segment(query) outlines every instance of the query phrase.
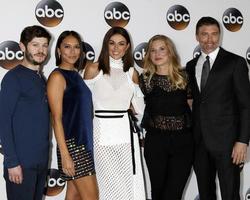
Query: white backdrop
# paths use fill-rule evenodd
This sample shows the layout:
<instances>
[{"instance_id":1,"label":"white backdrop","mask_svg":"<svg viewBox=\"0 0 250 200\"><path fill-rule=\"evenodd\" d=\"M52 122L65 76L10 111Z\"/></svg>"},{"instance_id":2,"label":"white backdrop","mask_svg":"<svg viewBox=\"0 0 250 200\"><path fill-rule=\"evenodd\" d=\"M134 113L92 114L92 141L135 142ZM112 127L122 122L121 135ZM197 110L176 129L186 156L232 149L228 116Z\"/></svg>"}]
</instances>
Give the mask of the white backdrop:
<instances>
[{"instance_id":1,"label":"white backdrop","mask_svg":"<svg viewBox=\"0 0 250 200\"><path fill-rule=\"evenodd\" d=\"M124 17L127 24L125 27L130 33L132 37L134 48L144 42L147 42L150 37L156 34L164 34L172 38L176 45L181 58L182 66L193 57L193 52L198 43L195 41L195 26L198 19L203 16L211 16L217 19L222 24L222 46L228 50L232 51L246 58L247 54L250 61L250 54L248 49L250 46L250 11L249 13L250 4L249 0L243 0L239 1L231 0L211 0L207 1L201 0L180 0L176 1L172 0L120 0L129 10L119 14L117 8L113 14L118 19L120 14ZM63 12L57 12L61 21L58 25L47 28L53 36L51 44L51 55L50 59L44 68L45 77L55 68L54 49L56 39L63 30L74 30L80 33L83 38L95 51L95 61L99 54L103 36L110 27L104 17L105 8L114 1L106 0L99 1L97 0L75 0L71 1L67 0L58 0L57 2L62 6ZM1 26L0 39L0 43L9 40L19 42L20 33L24 27L35 24L42 25L36 17L35 10L41 0L7 0L0 0L0 22ZM54 170L54 174L49 175L49 191L46 200L62 200L65 192L64 184L56 176L58 171ZM250 174L249 151L248 156L248 161L243 169L241 194L243 200L250 200ZM197 199L198 192L194 173L192 173L184 195L183 199L188 200L192 200ZM230 30L226 29L223 23L223 13L230 8L236 8L241 12L242 18L232 11L225 19L232 23L228 25ZM6 200L4 181L2 177L2 165L0 165L0 200ZM178 24L185 28L177 31L178 27L174 22L167 23L166 15L174 6L178 11L171 11L174 14L168 15L168 20L183 21ZM52 157L50 169L56 169L57 167L55 156L55 143L53 139ZM0 81L7 71L0 66ZM176 4L185 7L188 13L178 10ZM232 28L238 24L243 26L237 31L232 32ZM136 59L143 55L143 50L136 53ZM3 52L0 56L0 65L3 58ZM51 14L48 9L50 5L47 5L48 16ZM110 11L108 15L111 19L112 15ZM0 155L0 162L2 163L2 155ZM142 69L136 66L139 71ZM63 13L63 19L60 17Z\"/></svg>"}]
</instances>

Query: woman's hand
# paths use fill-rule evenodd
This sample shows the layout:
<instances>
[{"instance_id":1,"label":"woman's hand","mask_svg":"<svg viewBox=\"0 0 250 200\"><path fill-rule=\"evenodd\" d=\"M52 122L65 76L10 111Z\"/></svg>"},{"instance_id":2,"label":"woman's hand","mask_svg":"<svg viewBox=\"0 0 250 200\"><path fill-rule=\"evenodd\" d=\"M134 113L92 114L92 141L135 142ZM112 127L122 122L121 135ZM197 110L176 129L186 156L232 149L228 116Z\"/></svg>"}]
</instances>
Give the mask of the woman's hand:
<instances>
[{"instance_id":1,"label":"woman's hand","mask_svg":"<svg viewBox=\"0 0 250 200\"><path fill-rule=\"evenodd\" d=\"M72 158L69 154L67 155L63 155L61 156L62 162L62 169L65 174L69 176L75 176L75 172L74 163Z\"/></svg>"}]
</instances>

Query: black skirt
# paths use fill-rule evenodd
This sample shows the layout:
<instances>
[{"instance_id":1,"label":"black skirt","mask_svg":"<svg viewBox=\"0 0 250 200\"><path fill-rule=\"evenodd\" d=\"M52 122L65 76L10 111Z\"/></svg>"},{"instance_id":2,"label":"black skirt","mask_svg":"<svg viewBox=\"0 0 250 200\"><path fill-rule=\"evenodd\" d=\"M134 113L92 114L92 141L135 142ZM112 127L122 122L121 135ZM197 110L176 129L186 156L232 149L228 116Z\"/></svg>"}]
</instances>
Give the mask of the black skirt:
<instances>
[{"instance_id":1,"label":"black skirt","mask_svg":"<svg viewBox=\"0 0 250 200\"><path fill-rule=\"evenodd\" d=\"M66 181L73 180L81 177L93 175L95 174L95 170L93 156L91 152L86 150L84 145L81 145L77 146L74 138L66 140L66 144L69 152L73 160L75 169L75 176L69 176L64 173L62 169L61 157L60 152L58 147L57 146L57 150L58 168L62 179Z\"/></svg>"}]
</instances>

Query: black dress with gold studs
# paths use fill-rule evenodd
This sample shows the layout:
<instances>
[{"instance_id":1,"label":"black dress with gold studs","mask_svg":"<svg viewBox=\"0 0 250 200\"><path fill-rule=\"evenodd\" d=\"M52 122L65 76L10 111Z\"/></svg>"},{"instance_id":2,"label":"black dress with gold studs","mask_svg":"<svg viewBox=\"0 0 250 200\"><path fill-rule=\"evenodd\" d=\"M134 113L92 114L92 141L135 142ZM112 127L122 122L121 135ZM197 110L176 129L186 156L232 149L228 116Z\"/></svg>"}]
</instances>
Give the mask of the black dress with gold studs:
<instances>
[{"instance_id":1,"label":"black dress with gold studs","mask_svg":"<svg viewBox=\"0 0 250 200\"><path fill-rule=\"evenodd\" d=\"M92 106L92 96L91 92L77 71L64 70L59 68L54 69L60 72L64 76L66 83L66 88L64 92L63 101L63 114L62 118L65 137L66 143L70 154L74 162L75 172L76 173L74 177L70 177L63 173L62 169L61 156L58 148L57 147L58 167L60 172L64 180L70 180L78 178L95 174L94 162L93 157L93 139Z\"/></svg>"}]
</instances>

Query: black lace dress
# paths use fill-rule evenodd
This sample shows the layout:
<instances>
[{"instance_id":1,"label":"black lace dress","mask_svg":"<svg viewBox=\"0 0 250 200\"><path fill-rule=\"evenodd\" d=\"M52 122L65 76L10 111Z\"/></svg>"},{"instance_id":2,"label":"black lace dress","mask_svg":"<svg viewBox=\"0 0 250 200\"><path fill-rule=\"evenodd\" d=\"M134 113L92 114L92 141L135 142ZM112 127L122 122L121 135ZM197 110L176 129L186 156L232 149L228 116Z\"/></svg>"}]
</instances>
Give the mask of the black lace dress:
<instances>
[{"instance_id":1,"label":"black lace dress","mask_svg":"<svg viewBox=\"0 0 250 200\"><path fill-rule=\"evenodd\" d=\"M182 198L182 193L191 170L193 155L193 138L190 129L191 124L190 115L191 111L186 100L192 96L188 86L184 89L174 89L168 76L162 75L154 74L148 84L148 77L142 74L139 78L140 87L145 97L145 102L146 106L142 124L147 131L145 140L144 153L145 158L149 172L152 190L152 199L157 200L168 199L175 200Z\"/></svg>"},{"instance_id":2,"label":"black lace dress","mask_svg":"<svg viewBox=\"0 0 250 200\"><path fill-rule=\"evenodd\" d=\"M176 132L182 132L191 126L190 109L187 103L187 99L191 97L191 92L188 85L186 89L176 89L172 88L171 83L167 75L162 75L154 74L151 79L148 85L148 78L144 75L140 75L140 87L145 96L145 100L146 106L144 118L142 123L144 128L149 129L155 129L159 131L166 131L171 133Z\"/></svg>"}]
</instances>

